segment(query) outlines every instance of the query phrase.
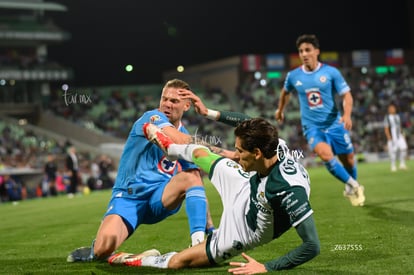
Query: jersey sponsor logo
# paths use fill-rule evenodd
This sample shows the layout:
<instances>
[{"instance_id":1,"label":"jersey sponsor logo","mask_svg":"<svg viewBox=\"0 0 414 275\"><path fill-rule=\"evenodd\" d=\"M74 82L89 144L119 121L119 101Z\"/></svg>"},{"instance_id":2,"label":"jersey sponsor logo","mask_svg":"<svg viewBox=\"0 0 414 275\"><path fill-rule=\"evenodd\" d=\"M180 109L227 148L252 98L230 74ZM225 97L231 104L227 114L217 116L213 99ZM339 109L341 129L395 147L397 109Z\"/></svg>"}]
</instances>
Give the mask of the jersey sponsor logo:
<instances>
[{"instance_id":1,"label":"jersey sponsor logo","mask_svg":"<svg viewBox=\"0 0 414 275\"><path fill-rule=\"evenodd\" d=\"M261 212L266 214L270 214L271 212L270 210L266 208L266 207L256 200L257 199L252 198L251 200L252 202L255 206L257 210Z\"/></svg>"},{"instance_id":2,"label":"jersey sponsor logo","mask_svg":"<svg viewBox=\"0 0 414 275\"><path fill-rule=\"evenodd\" d=\"M289 213L290 219L292 223L299 218L301 214L309 209L308 204L308 202L305 202L299 206L291 211L289 211Z\"/></svg>"},{"instance_id":3,"label":"jersey sponsor logo","mask_svg":"<svg viewBox=\"0 0 414 275\"><path fill-rule=\"evenodd\" d=\"M286 160L286 161L282 163L281 168L286 174L291 175L296 174L297 172L297 170L295 166L295 162L293 160L289 159Z\"/></svg>"},{"instance_id":4,"label":"jersey sponsor logo","mask_svg":"<svg viewBox=\"0 0 414 275\"><path fill-rule=\"evenodd\" d=\"M310 90L306 90L306 94L308 102L308 107L309 105L310 109L318 108L322 108L323 107L323 103L321 94L319 90L315 90L311 89Z\"/></svg>"},{"instance_id":5,"label":"jersey sponsor logo","mask_svg":"<svg viewBox=\"0 0 414 275\"><path fill-rule=\"evenodd\" d=\"M302 86L303 85L301 81L297 80L297 83L296 81L295 86Z\"/></svg>"},{"instance_id":6,"label":"jersey sponsor logo","mask_svg":"<svg viewBox=\"0 0 414 275\"><path fill-rule=\"evenodd\" d=\"M238 173L243 177L247 179L251 178L250 177L250 173L248 172L246 172L240 169L238 169Z\"/></svg>"},{"instance_id":7,"label":"jersey sponsor logo","mask_svg":"<svg viewBox=\"0 0 414 275\"><path fill-rule=\"evenodd\" d=\"M150 122L153 123L162 119L161 118L159 115L154 115L150 117Z\"/></svg>"},{"instance_id":8,"label":"jersey sponsor logo","mask_svg":"<svg viewBox=\"0 0 414 275\"><path fill-rule=\"evenodd\" d=\"M226 164L227 166L232 168L239 169L241 168L239 164L233 161L227 161Z\"/></svg>"},{"instance_id":9,"label":"jersey sponsor logo","mask_svg":"<svg viewBox=\"0 0 414 275\"><path fill-rule=\"evenodd\" d=\"M226 164L227 166L238 170L238 173L245 178L250 178L250 173L248 172L243 171L240 165L233 161L227 161Z\"/></svg>"},{"instance_id":10,"label":"jersey sponsor logo","mask_svg":"<svg viewBox=\"0 0 414 275\"><path fill-rule=\"evenodd\" d=\"M164 156L163 156L159 162L158 165L158 170L163 173L167 174L172 175L174 174L177 163L177 161L171 161Z\"/></svg>"}]
</instances>

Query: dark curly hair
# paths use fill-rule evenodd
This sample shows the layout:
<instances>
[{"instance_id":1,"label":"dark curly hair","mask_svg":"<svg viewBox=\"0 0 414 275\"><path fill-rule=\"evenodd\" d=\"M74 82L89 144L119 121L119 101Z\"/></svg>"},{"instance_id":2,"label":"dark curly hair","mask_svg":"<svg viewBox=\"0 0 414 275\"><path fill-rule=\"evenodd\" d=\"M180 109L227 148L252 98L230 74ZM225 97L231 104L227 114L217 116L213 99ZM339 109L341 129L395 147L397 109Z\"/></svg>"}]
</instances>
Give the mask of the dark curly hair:
<instances>
[{"instance_id":1,"label":"dark curly hair","mask_svg":"<svg viewBox=\"0 0 414 275\"><path fill-rule=\"evenodd\" d=\"M254 148L258 148L262 151L263 155L267 158L271 158L276 154L279 142L278 131L276 127L266 120L262 118L253 118L242 122L236 127L234 131L234 135L240 139L242 148L250 152L254 151Z\"/></svg>"}]
</instances>

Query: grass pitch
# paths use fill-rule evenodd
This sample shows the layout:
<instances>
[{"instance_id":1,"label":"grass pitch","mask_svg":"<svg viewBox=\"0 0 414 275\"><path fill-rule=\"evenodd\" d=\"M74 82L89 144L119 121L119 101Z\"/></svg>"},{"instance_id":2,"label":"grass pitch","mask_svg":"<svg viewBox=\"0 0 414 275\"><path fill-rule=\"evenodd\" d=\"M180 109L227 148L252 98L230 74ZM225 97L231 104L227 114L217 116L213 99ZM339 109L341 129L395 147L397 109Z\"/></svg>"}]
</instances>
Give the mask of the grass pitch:
<instances>
[{"instance_id":1,"label":"grass pitch","mask_svg":"<svg viewBox=\"0 0 414 275\"><path fill-rule=\"evenodd\" d=\"M364 185L367 199L365 207L353 207L342 195L343 185L326 171L324 167L308 169L312 180L311 202L321 243L321 254L309 262L292 270L279 272L284 274L414 274L414 161L408 161L408 171L390 172L388 162L369 164L359 164L359 181ZM66 263L66 256L75 248L89 245L94 237L106 208L110 195L110 191L101 191L69 199L64 196L23 201L16 205L9 203L0 204L0 274L227 274L228 264L212 268L188 269L178 271L128 267L111 266L105 262L81 263ZM162 252L177 251L188 247L190 242L185 211L183 206L179 213L156 225L143 225L123 244L119 250L130 252L138 252L151 248L156 248ZM248 253L259 261L263 262L280 256L300 244L300 240L293 228L278 239ZM221 209L221 203L215 190L210 183L206 187L214 222L218 225ZM233 260L242 260L240 256Z\"/></svg>"}]
</instances>

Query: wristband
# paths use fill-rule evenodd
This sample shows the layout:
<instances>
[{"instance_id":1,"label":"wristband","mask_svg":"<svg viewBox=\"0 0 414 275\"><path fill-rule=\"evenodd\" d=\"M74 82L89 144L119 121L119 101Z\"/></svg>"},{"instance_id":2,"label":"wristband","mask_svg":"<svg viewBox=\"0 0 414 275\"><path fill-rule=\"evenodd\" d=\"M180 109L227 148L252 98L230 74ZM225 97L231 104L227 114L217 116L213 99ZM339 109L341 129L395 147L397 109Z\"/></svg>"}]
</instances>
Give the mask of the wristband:
<instances>
[{"instance_id":1,"label":"wristband","mask_svg":"<svg viewBox=\"0 0 414 275\"><path fill-rule=\"evenodd\" d=\"M219 112L214 110L208 109L207 110L207 118L213 120L217 120L218 116L219 116Z\"/></svg>"}]
</instances>

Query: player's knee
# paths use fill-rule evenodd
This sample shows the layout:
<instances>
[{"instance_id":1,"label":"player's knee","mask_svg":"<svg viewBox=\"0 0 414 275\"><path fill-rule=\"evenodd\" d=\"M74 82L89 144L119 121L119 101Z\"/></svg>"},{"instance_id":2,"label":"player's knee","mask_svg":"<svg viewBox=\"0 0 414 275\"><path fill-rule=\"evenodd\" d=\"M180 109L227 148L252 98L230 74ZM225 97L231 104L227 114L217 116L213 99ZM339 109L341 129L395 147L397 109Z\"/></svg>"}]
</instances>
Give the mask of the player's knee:
<instances>
[{"instance_id":1,"label":"player's knee","mask_svg":"<svg viewBox=\"0 0 414 275\"><path fill-rule=\"evenodd\" d=\"M168 268L173 269L178 269L186 267L184 262L176 255L175 255L173 256L172 256L168 263Z\"/></svg>"},{"instance_id":2,"label":"player's knee","mask_svg":"<svg viewBox=\"0 0 414 275\"><path fill-rule=\"evenodd\" d=\"M181 182L185 184L186 182L187 187L198 186L202 186L203 184L200 174L199 170L191 170L185 172L185 182Z\"/></svg>"},{"instance_id":3,"label":"player's knee","mask_svg":"<svg viewBox=\"0 0 414 275\"><path fill-rule=\"evenodd\" d=\"M330 145L324 144L319 144L315 147L314 151L321 159L321 160L325 162L331 160L334 156L332 150L329 146Z\"/></svg>"},{"instance_id":4,"label":"player's knee","mask_svg":"<svg viewBox=\"0 0 414 275\"><path fill-rule=\"evenodd\" d=\"M335 156L332 156L334 155L326 152L320 152L318 155L324 163L325 162L329 161Z\"/></svg>"},{"instance_id":5,"label":"player's knee","mask_svg":"<svg viewBox=\"0 0 414 275\"><path fill-rule=\"evenodd\" d=\"M105 258L111 255L116 249L116 245L117 241L116 242L117 236L114 234L107 234L107 235L103 237L100 241L95 242L94 249L94 254L95 254L97 258Z\"/></svg>"}]
</instances>

